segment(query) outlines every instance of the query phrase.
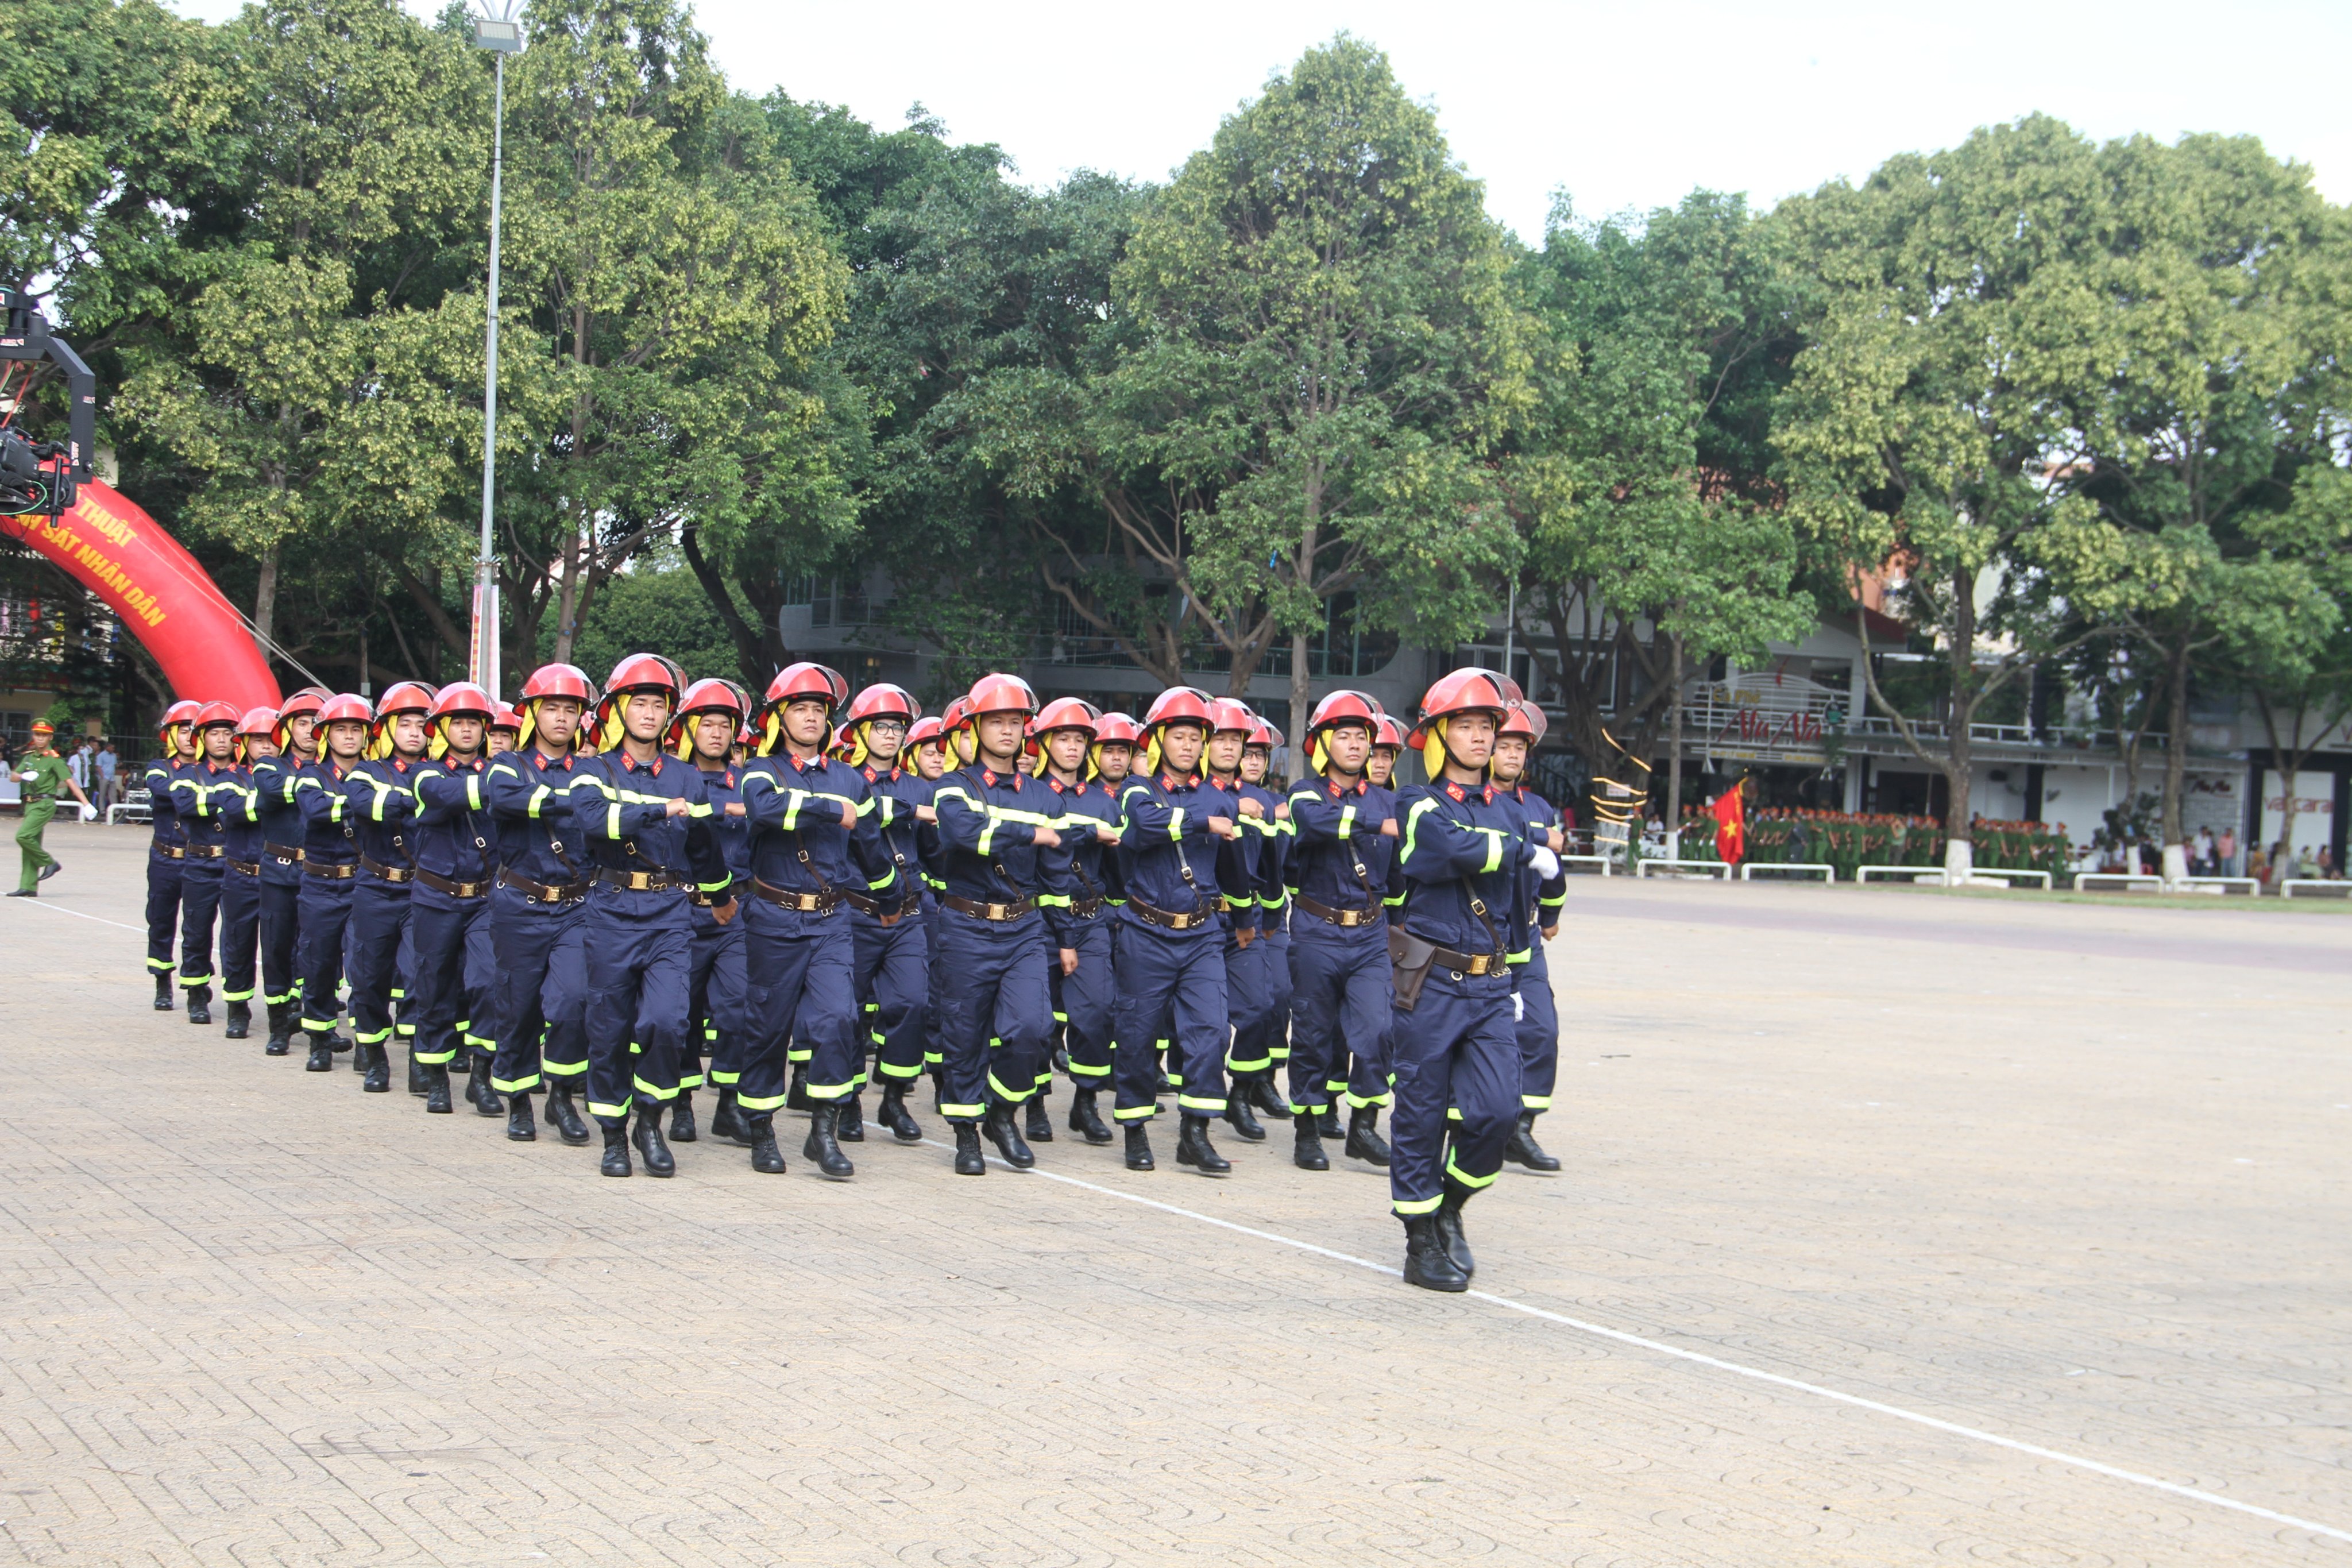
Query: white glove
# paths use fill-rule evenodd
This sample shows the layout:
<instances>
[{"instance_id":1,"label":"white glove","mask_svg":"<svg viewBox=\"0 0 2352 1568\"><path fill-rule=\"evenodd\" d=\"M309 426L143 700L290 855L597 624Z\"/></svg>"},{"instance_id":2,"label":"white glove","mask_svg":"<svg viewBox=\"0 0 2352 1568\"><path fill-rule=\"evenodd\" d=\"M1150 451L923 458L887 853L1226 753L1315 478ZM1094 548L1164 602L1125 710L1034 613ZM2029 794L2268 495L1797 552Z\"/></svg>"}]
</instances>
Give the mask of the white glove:
<instances>
[{"instance_id":1,"label":"white glove","mask_svg":"<svg viewBox=\"0 0 2352 1568\"><path fill-rule=\"evenodd\" d=\"M89 804L82 804L79 807L81 822L88 823L97 820L99 815L95 806Z\"/></svg>"},{"instance_id":2,"label":"white glove","mask_svg":"<svg viewBox=\"0 0 2352 1568\"><path fill-rule=\"evenodd\" d=\"M1557 855L1546 846L1537 845L1533 847L1533 853L1530 864L1543 879L1549 880L1559 873L1560 863Z\"/></svg>"},{"instance_id":3,"label":"white glove","mask_svg":"<svg viewBox=\"0 0 2352 1568\"><path fill-rule=\"evenodd\" d=\"M1523 994L1514 991L1512 997L1515 1021L1523 1021L1525 1015L1525 1002Z\"/></svg>"}]
</instances>

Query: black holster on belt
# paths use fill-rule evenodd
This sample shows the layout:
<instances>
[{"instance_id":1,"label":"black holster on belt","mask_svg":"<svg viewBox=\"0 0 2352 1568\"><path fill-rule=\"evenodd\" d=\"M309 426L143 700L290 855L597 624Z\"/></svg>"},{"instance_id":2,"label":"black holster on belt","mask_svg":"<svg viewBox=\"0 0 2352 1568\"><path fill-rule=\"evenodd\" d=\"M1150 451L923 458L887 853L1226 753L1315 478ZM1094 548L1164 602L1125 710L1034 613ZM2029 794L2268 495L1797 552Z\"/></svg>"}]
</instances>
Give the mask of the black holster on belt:
<instances>
[{"instance_id":1,"label":"black holster on belt","mask_svg":"<svg viewBox=\"0 0 2352 1568\"><path fill-rule=\"evenodd\" d=\"M1436 944L1412 934L1400 925L1391 924L1388 932L1388 947L1391 962L1395 1006L1409 1012L1413 1011L1438 952Z\"/></svg>"}]
</instances>

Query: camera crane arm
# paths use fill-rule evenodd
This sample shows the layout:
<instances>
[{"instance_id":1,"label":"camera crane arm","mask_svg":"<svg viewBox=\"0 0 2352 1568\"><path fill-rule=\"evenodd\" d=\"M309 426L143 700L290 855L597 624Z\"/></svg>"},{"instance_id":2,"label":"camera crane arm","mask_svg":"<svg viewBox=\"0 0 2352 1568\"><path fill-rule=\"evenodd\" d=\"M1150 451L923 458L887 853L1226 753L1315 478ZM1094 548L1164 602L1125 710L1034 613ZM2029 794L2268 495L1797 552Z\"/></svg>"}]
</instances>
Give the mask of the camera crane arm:
<instances>
[{"instance_id":1,"label":"camera crane arm","mask_svg":"<svg viewBox=\"0 0 2352 1568\"><path fill-rule=\"evenodd\" d=\"M90 479L95 443L95 377L72 347L53 334L46 319L22 292L0 288L0 363L52 363L62 373L68 394L68 439L65 443L34 442L11 429L0 431L0 513L38 512L56 518L76 502L76 483Z\"/></svg>"}]
</instances>

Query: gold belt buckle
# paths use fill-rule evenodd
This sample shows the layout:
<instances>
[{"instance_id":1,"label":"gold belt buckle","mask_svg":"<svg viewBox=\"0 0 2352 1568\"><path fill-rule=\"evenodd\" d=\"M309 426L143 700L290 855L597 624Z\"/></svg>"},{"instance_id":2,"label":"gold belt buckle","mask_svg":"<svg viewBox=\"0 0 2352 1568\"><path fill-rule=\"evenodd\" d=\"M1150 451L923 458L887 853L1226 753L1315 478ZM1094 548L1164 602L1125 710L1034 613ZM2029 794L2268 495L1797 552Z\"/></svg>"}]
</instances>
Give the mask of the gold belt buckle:
<instances>
[{"instance_id":1,"label":"gold belt buckle","mask_svg":"<svg viewBox=\"0 0 2352 1568\"><path fill-rule=\"evenodd\" d=\"M649 890L649 874L640 871L627 872L626 888L630 890Z\"/></svg>"},{"instance_id":2,"label":"gold belt buckle","mask_svg":"<svg viewBox=\"0 0 2352 1568\"><path fill-rule=\"evenodd\" d=\"M992 921L1003 921L1008 918L1009 906L1000 903L992 903L987 906L987 917Z\"/></svg>"}]
</instances>

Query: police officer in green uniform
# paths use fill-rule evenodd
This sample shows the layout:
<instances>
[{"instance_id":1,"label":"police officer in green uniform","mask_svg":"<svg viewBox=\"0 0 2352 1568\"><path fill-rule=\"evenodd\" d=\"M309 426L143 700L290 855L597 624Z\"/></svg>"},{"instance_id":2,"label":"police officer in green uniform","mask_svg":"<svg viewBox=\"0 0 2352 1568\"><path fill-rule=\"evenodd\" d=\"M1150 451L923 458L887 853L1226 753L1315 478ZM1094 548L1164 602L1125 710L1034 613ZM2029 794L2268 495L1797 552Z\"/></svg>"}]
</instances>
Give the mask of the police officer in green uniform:
<instances>
[{"instance_id":1,"label":"police officer in green uniform","mask_svg":"<svg viewBox=\"0 0 2352 1568\"><path fill-rule=\"evenodd\" d=\"M87 811L91 805L81 787L72 780L65 759L50 744L54 728L45 720L32 725L30 746L15 766L15 775L22 787L23 820L16 837L21 858L20 887L7 896L37 898L37 884L61 870L60 863L46 850L41 838L55 814L59 793L68 790Z\"/></svg>"}]
</instances>

